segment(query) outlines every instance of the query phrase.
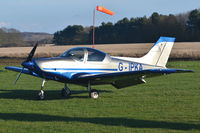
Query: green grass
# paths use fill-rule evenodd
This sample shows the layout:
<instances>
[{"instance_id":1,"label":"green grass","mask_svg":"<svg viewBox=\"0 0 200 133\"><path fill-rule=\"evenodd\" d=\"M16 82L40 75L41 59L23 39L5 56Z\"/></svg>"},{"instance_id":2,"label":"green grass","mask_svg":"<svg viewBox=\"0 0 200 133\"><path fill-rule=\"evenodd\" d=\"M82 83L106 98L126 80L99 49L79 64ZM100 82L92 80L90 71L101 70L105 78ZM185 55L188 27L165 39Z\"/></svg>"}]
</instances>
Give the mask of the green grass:
<instances>
[{"instance_id":1,"label":"green grass","mask_svg":"<svg viewBox=\"0 0 200 133\"><path fill-rule=\"evenodd\" d=\"M51 81L48 81L45 86L46 100L41 101L36 99L36 96L40 88L41 80L27 75L22 75L17 85L13 85L17 73L4 70L1 64L0 71L0 133L56 133L54 132L62 133L93 132L100 133L125 132L123 133L134 132L144 133L171 132L178 132L182 133L187 132L200 132L200 62L196 61L178 61L174 62L169 62L167 67L174 68L182 68L194 70L194 73L174 74L148 79L146 84L139 85L118 90L109 85L95 86L93 88L100 90L100 98L96 100L88 98L87 90L81 86L69 85L73 94L70 99L62 99L60 96L60 91L63 86L63 84Z\"/></svg>"}]
</instances>

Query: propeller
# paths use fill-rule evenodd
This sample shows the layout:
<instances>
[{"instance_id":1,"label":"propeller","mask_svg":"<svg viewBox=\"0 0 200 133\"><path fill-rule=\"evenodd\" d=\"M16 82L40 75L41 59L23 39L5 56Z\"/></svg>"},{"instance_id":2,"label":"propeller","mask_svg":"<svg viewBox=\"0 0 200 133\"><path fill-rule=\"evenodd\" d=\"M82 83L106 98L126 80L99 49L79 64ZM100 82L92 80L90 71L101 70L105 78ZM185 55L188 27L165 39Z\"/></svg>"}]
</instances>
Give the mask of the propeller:
<instances>
[{"instance_id":1,"label":"propeller","mask_svg":"<svg viewBox=\"0 0 200 133\"><path fill-rule=\"evenodd\" d=\"M22 73L24 69L24 66L21 71L17 76L15 81L14 84L16 84Z\"/></svg>"},{"instance_id":2,"label":"propeller","mask_svg":"<svg viewBox=\"0 0 200 133\"><path fill-rule=\"evenodd\" d=\"M32 60L33 57L35 52L38 45L38 42L37 42L29 54L27 58L22 64L23 67L19 74L18 74L14 83L15 84L16 84L20 77L24 69L25 68L23 64Z\"/></svg>"}]
</instances>

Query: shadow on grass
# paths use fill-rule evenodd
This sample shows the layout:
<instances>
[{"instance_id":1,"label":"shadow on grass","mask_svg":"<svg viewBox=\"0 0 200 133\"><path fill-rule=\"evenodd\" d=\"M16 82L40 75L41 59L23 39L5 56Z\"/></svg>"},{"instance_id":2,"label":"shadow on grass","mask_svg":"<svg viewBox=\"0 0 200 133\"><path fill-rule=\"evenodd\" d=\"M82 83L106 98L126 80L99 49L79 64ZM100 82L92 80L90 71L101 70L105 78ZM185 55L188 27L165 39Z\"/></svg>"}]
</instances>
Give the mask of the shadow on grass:
<instances>
[{"instance_id":1,"label":"shadow on grass","mask_svg":"<svg viewBox=\"0 0 200 133\"><path fill-rule=\"evenodd\" d=\"M122 118L115 118L103 117L91 118L73 117L54 116L49 115L37 114L19 113L0 113L0 119L5 120L12 120L28 122L47 122L52 121L52 122L56 121L57 122L82 122L95 124L99 124L109 126L121 126L133 128L158 128L163 129L182 130L191 130L193 129L200 130L200 125L198 124L177 123L175 122L165 122L161 121L145 120L132 119Z\"/></svg>"},{"instance_id":2,"label":"shadow on grass","mask_svg":"<svg viewBox=\"0 0 200 133\"><path fill-rule=\"evenodd\" d=\"M38 91L36 90L14 90L0 89L0 98L7 99L15 99L32 100L38 100L38 95L39 89ZM61 91L57 90L46 90L45 93L45 100L51 100L64 99L81 98L89 98L88 93L87 95L88 91L84 90L73 90L71 96L69 98L65 98L61 96ZM109 93L113 91L102 90L99 90L100 93ZM84 94L82 93L86 94L83 96L78 94Z\"/></svg>"}]
</instances>

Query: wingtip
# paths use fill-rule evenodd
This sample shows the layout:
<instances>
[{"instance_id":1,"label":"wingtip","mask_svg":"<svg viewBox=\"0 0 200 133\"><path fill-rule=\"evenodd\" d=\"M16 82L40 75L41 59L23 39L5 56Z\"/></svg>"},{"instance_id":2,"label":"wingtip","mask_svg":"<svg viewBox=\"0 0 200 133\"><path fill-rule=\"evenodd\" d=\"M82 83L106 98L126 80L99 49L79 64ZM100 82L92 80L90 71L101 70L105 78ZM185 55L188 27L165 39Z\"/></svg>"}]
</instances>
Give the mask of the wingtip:
<instances>
[{"instance_id":1,"label":"wingtip","mask_svg":"<svg viewBox=\"0 0 200 133\"><path fill-rule=\"evenodd\" d=\"M195 72L193 70L180 69L179 69L175 71L182 73L186 73Z\"/></svg>"},{"instance_id":2,"label":"wingtip","mask_svg":"<svg viewBox=\"0 0 200 133\"><path fill-rule=\"evenodd\" d=\"M11 66L8 66L4 67L4 69L8 70L10 67Z\"/></svg>"}]
</instances>

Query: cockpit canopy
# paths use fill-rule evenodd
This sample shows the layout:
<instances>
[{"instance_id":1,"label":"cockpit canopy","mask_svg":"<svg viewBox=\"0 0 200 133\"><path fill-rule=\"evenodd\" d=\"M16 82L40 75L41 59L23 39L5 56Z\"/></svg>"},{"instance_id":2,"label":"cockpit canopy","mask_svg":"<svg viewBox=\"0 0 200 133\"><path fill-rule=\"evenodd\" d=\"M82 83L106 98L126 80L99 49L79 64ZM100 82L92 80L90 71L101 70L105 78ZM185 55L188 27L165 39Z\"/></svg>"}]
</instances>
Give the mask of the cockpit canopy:
<instances>
[{"instance_id":1,"label":"cockpit canopy","mask_svg":"<svg viewBox=\"0 0 200 133\"><path fill-rule=\"evenodd\" d=\"M103 52L96 49L89 48L85 47L79 47L77 48L73 48L66 51L59 56L61 57L65 57L70 58L77 61L92 61L99 62L104 60L106 56L106 53Z\"/></svg>"}]
</instances>

